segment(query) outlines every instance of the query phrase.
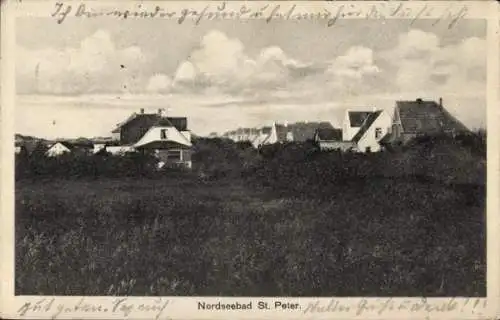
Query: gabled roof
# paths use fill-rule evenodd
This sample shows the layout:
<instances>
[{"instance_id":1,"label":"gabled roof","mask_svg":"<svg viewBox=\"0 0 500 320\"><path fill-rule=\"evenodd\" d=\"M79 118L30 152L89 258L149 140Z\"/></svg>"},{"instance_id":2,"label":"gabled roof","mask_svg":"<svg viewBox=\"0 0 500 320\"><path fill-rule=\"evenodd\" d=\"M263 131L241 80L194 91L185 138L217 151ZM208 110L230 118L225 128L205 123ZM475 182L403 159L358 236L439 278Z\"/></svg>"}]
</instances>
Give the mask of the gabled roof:
<instances>
[{"instance_id":1,"label":"gabled roof","mask_svg":"<svg viewBox=\"0 0 500 320\"><path fill-rule=\"evenodd\" d=\"M342 141L342 131L341 129L329 128L319 128L316 133L319 140L324 141Z\"/></svg>"},{"instance_id":2,"label":"gabled roof","mask_svg":"<svg viewBox=\"0 0 500 320\"><path fill-rule=\"evenodd\" d=\"M55 146L55 145L60 144L67 148L67 149L72 150L74 147L75 146L71 143L67 141L57 141L55 142L49 146L49 150L50 149Z\"/></svg>"},{"instance_id":3,"label":"gabled roof","mask_svg":"<svg viewBox=\"0 0 500 320\"><path fill-rule=\"evenodd\" d=\"M404 133L418 133L433 134L441 132L468 132L469 130L463 124L447 111L446 111L444 107L434 101L426 101L419 99L412 101L397 101L396 104L397 109Z\"/></svg>"},{"instance_id":4,"label":"gabled roof","mask_svg":"<svg viewBox=\"0 0 500 320\"><path fill-rule=\"evenodd\" d=\"M150 127L155 126L163 126L174 127L180 131L187 131L187 118L183 117L164 117L159 114L140 114L134 113L124 121L118 124L116 128L111 132L118 133L122 127L134 120L141 119L146 125Z\"/></svg>"},{"instance_id":5,"label":"gabled roof","mask_svg":"<svg viewBox=\"0 0 500 320\"><path fill-rule=\"evenodd\" d=\"M351 128L352 127L361 127L365 121L373 112L367 111L348 111L349 120Z\"/></svg>"},{"instance_id":6,"label":"gabled roof","mask_svg":"<svg viewBox=\"0 0 500 320\"><path fill-rule=\"evenodd\" d=\"M361 139L366 132L371 126L378 117L382 114L382 110L379 110L374 112L370 112L368 116L365 120L361 127L356 134L352 139L352 141L357 142Z\"/></svg>"}]
</instances>

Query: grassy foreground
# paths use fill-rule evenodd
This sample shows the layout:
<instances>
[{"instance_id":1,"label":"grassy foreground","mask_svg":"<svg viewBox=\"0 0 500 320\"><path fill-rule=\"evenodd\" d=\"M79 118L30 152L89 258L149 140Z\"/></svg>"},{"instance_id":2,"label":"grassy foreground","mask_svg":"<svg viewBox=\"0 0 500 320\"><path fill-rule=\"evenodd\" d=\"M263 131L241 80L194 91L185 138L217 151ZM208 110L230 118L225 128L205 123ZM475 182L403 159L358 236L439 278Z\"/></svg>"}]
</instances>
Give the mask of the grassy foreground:
<instances>
[{"instance_id":1,"label":"grassy foreground","mask_svg":"<svg viewBox=\"0 0 500 320\"><path fill-rule=\"evenodd\" d=\"M188 174L127 178L99 177L20 179L16 184L16 294L42 295L147 295L304 296L485 296L485 187L481 182L450 178L449 172L436 164L424 163L429 168L439 168L438 173L446 173L446 179L426 179L404 175L384 175L386 160L381 161L377 173L368 173L358 167L350 178L327 172L324 158L285 167L274 159L251 167L245 173L232 170L211 175ZM223 160L212 160L206 164L218 163L217 170L224 166ZM310 166L318 169L316 175L306 170ZM377 164L377 158L372 158L370 168Z\"/></svg>"}]
</instances>

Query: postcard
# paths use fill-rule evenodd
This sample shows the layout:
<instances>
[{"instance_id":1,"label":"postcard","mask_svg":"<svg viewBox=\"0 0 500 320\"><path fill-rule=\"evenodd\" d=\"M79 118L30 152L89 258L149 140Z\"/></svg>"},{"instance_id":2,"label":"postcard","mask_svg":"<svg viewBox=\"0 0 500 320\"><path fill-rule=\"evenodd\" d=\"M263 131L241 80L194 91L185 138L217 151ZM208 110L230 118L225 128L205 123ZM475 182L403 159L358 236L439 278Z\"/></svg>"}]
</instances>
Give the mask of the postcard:
<instances>
[{"instance_id":1,"label":"postcard","mask_svg":"<svg viewBox=\"0 0 500 320\"><path fill-rule=\"evenodd\" d=\"M246 1L45 1L22 0L2 2L1 169L1 317L13 319L303 319L493 319L500 316L499 265L499 76L500 60L498 3L481 1Z\"/></svg>"}]
</instances>

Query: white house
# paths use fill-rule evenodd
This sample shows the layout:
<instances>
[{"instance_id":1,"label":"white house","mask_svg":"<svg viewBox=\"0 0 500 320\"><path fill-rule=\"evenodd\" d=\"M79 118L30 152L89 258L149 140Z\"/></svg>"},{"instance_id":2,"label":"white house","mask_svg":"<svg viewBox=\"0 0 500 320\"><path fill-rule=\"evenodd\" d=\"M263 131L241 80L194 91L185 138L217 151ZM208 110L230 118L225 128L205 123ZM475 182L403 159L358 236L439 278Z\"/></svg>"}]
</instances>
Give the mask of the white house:
<instances>
[{"instance_id":1,"label":"white house","mask_svg":"<svg viewBox=\"0 0 500 320\"><path fill-rule=\"evenodd\" d=\"M51 157L56 157L62 155L66 153L70 153L71 152L71 148L69 145L62 142L57 142L53 144L49 147L49 148L45 153L46 156Z\"/></svg>"},{"instance_id":2,"label":"white house","mask_svg":"<svg viewBox=\"0 0 500 320\"><path fill-rule=\"evenodd\" d=\"M351 140L356 144L357 151L362 152L377 152L381 150L381 146L379 142L391 131L392 118L386 111L382 110L376 110L378 111L370 112L364 120L361 126Z\"/></svg>"},{"instance_id":3,"label":"white house","mask_svg":"<svg viewBox=\"0 0 500 320\"><path fill-rule=\"evenodd\" d=\"M115 137L119 137L119 146L111 147L106 147L106 151L113 153L119 153L135 151L147 152L155 155L159 160L160 167L166 164L179 165L190 168L192 167L191 154L192 145L191 140L191 133L187 127L187 119L184 117L165 117L161 108L158 113L148 114L147 115L142 108L139 114L135 113L126 120L118 125L113 131Z\"/></svg>"}]
</instances>

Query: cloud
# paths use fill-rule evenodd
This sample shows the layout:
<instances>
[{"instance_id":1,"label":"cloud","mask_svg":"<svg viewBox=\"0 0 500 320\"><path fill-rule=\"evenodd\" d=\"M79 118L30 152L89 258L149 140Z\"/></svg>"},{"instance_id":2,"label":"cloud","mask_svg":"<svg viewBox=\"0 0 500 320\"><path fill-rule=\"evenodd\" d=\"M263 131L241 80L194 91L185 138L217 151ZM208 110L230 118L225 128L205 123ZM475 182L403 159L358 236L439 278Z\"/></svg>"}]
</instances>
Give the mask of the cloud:
<instances>
[{"instance_id":1,"label":"cloud","mask_svg":"<svg viewBox=\"0 0 500 320\"><path fill-rule=\"evenodd\" d=\"M171 88L172 84L172 81L170 77L166 75L162 74L154 74L149 80L146 89L146 91L153 93L158 93L169 92Z\"/></svg>"},{"instance_id":2,"label":"cloud","mask_svg":"<svg viewBox=\"0 0 500 320\"><path fill-rule=\"evenodd\" d=\"M472 37L457 43L444 45L436 34L415 29L400 35L395 46L389 50L379 51L357 44L323 61L310 60L305 61L291 55L277 45L260 48L248 48L237 38L233 38L215 29L206 33L185 60L181 60L174 72L155 67L150 55L138 46L118 47L106 30L100 30L84 39L76 46L63 49L47 48L34 50L18 47L17 84L20 92L32 92L61 94L130 92L135 93L202 93L204 97L226 95L262 104L267 102L294 101L320 102L325 101L344 101L364 95L380 93L421 92L448 94L479 92L484 91L486 75L486 40Z\"/></svg>"},{"instance_id":3,"label":"cloud","mask_svg":"<svg viewBox=\"0 0 500 320\"><path fill-rule=\"evenodd\" d=\"M383 54L395 72L395 82L396 88L404 91L413 90L428 90L452 93L467 91L484 92L486 81L486 40L474 37L468 38L456 44L443 45L435 34L418 30L412 30L401 35L397 46Z\"/></svg>"},{"instance_id":4,"label":"cloud","mask_svg":"<svg viewBox=\"0 0 500 320\"><path fill-rule=\"evenodd\" d=\"M16 68L17 86L19 91L50 93L78 93L101 92L130 91L139 90L141 86L141 80L140 70L141 66L146 60L145 55L139 47L133 46L125 48L117 48L111 38L110 34L104 30L100 30L81 41L79 46L62 49L48 48L31 50L18 46L18 51Z\"/></svg>"},{"instance_id":5,"label":"cloud","mask_svg":"<svg viewBox=\"0 0 500 320\"><path fill-rule=\"evenodd\" d=\"M265 95L270 100L275 100L272 93L278 91L287 92L290 99L295 92L320 91L325 91L332 95L332 90L357 90L353 87L363 85L364 79L368 79L379 72L379 67L375 65L373 50L360 46L352 47L339 57L332 57L332 61L313 61L305 62L289 56L280 46L271 46L262 48L257 54L252 56L246 52L244 45L237 39L231 38L219 31L210 31L202 39L199 46L191 52L188 58L179 65L174 77L174 86L177 90L206 92L207 88L221 92L243 95L251 95L262 101L266 100Z\"/></svg>"}]
</instances>

